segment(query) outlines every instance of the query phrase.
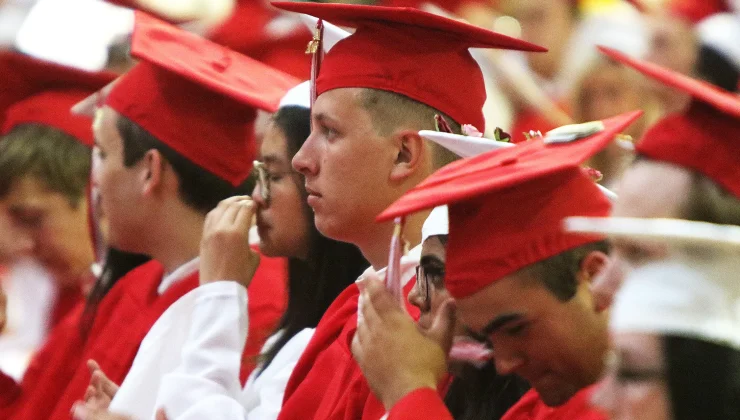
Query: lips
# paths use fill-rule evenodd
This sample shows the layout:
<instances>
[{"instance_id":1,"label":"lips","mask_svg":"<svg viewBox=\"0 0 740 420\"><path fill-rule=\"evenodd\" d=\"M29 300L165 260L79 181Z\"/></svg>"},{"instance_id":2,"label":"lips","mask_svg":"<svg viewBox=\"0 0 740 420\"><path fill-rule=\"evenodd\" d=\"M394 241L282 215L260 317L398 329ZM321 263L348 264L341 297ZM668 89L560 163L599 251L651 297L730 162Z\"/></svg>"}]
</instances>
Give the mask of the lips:
<instances>
[{"instance_id":1,"label":"lips","mask_svg":"<svg viewBox=\"0 0 740 420\"><path fill-rule=\"evenodd\" d=\"M319 193L315 190L306 185L305 188L309 196L321 197L321 194Z\"/></svg>"}]
</instances>

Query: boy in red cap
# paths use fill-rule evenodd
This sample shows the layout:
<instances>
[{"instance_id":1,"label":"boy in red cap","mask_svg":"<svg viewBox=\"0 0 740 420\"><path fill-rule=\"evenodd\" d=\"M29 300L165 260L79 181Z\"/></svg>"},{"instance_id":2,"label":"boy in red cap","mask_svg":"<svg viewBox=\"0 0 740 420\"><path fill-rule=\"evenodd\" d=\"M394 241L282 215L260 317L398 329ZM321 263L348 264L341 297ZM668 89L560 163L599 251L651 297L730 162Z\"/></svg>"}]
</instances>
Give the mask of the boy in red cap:
<instances>
[{"instance_id":1,"label":"boy in red cap","mask_svg":"<svg viewBox=\"0 0 740 420\"><path fill-rule=\"evenodd\" d=\"M459 133L461 124L468 123L484 129L482 109L485 93L481 71L468 51L469 47L490 47L542 51L539 47L472 26L412 9L333 4L275 3L278 8L312 15L338 25L356 27L356 32L333 46L314 70L318 75L314 86L317 98L312 109L312 133L293 160L293 167L305 176L309 205L313 208L316 226L324 236L356 244L376 270L386 266L393 224L374 224L375 215L406 191L452 158L424 141L417 131L435 128L435 115L442 115ZM372 395L349 351L349 342L357 323L358 289L352 286L340 295L326 313L296 367L286 388L280 419L381 418L386 410ZM222 278L241 277L243 255L233 255L224 245ZM413 245L420 243L422 226L427 213L408 219L408 240ZM409 292L418 254L407 261L401 279Z\"/></svg>"},{"instance_id":2,"label":"boy in red cap","mask_svg":"<svg viewBox=\"0 0 740 420\"><path fill-rule=\"evenodd\" d=\"M142 61L114 85L97 114L93 126L96 140L95 155L98 163L93 170L94 181L99 189L101 206L109 224L108 239L111 245L129 251L150 255L154 261L141 266L119 281L100 304L95 322L83 347L69 350L82 354L82 360L95 359L113 382L120 382L126 374L144 336L162 312L181 296L198 285L198 252L205 215L221 200L237 193L251 170L253 123L256 109L274 111L285 91L297 83L295 79L217 45L141 14L137 18L131 54ZM50 384L43 384L47 392L24 395L13 418L67 419L74 400L82 399L89 382L89 371L83 362L53 373L56 377L53 390ZM275 322L280 313L272 298L275 294L265 293L262 298L252 299L249 306ZM269 263L260 268L256 277L273 282L284 274L282 263ZM280 289L284 285L280 282L265 287Z\"/></svg>"},{"instance_id":3,"label":"boy in red cap","mask_svg":"<svg viewBox=\"0 0 740 420\"><path fill-rule=\"evenodd\" d=\"M50 331L83 301L83 289L89 287L92 279L91 266L95 259L89 226L87 191L90 168L90 154L93 141L89 118L69 115L69 106L113 80L114 74L90 73L40 60L14 52L0 52L0 73L4 74L0 89L0 184L1 218L7 221L10 231L3 229L4 240L16 247L16 254L25 253L35 261L31 264L21 263L9 270L7 281L3 286L15 289L31 288L32 299L23 299L24 295L10 295L10 299L20 299L23 310L16 339L20 345L17 351L31 354ZM17 385L7 376L2 379L4 396L12 395ZM8 364L4 373L22 375L26 363ZM37 262L51 275L50 279L39 269L31 269ZM4 357L8 356L11 343L3 342ZM26 377L32 377L40 372L26 373ZM17 254L10 263L16 264ZM37 318L39 326L32 325Z\"/></svg>"},{"instance_id":4,"label":"boy in red cap","mask_svg":"<svg viewBox=\"0 0 740 420\"><path fill-rule=\"evenodd\" d=\"M628 65L665 86L690 97L690 103L686 109L666 116L653 125L636 145L637 159L625 172L618 186L620 197L615 204L613 215L619 217L664 218L678 218L722 224L740 225L740 142L740 98L735 94L654 64L633 58L602 46L601 51L612 59ZM624 250L618 243L613 252L613 260L601 280L596 283L595 291L601 305L607 305L622 279L620 263L625 252L633 254L639 251L649 257L651 250L638 247ZM649 198L644 194L650 190Z\"/></svg>"},{"instance_id":5,"label":"boy in red cap","mask_svg":"<svg viewBox=\"0 0 740 420\"><path fill-rule=\"evenodd\" d=\"M534 387L503 418L508 419L601 419L605 416L588 405L591 388L603 372L603 359L608 350L607 313L594 307L589 284L607 262L608 245L599 236L564 233L561 228L563 218L575 215L607 215L611 207L609 201L579 165L607 145L641 114L635 111L571 131L565 128L512 148L491 152L447 166L408 193L377 218L384 221L449 202L449 231L444 285L453 298L443 304L427 336L423 336L375 278L365 282L363 318L354 337L353 351L376 394L390 411L390 419L420 418L451 419L436 390L443 376L456 312L471 334L492 345L498 374L518 374ZM557 144L570 136L570 142Z\"/></svg>"}]
</instances>

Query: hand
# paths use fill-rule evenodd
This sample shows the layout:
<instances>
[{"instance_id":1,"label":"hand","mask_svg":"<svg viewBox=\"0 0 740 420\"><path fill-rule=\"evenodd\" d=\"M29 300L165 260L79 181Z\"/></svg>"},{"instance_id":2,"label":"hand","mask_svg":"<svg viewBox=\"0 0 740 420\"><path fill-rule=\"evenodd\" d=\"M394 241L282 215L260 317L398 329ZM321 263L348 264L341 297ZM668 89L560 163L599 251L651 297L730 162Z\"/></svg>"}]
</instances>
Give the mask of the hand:
<instances>
[{"instance_id":1,"label":"hand","mask_svg":"<svg viewBox=\"0 0 740 420\"><path fill-rule=\"evenodd\" d=\"M135 420L128 416L111 413L106 410L90 410L81 405L74 405L72 412L72 418L75 420ZM168 419L163 409L157 410L156 420L168 420Z\"/></svg>"},{"instance_id":2,"label":"hand","mask_svg":"<svg viewBox=\"0 0 740 420\"><path fill-rule=\"evenodd\" d=\"M419 388L431 388L435 390L447 371L447 355L451 346L455 323L455 310L454 301L450 298L443 303L434 318L432 327L423 332L399 304L385 288L383 283L375 274L366 276L360 284L363 302L361 311L362 317L352 342L352 351L372 390L388 410L407 394Z\"/></svg>"},{"instance_id":3,"label":"hand","mask_svg":"<svg viewBox=\"0 0 740 420\"><path fill-rule=\"evenodd\" d=\"M84 396L84 403L87 408L93 410L107 410L111 402L120 387L108 378L95 360L88 360L87 366L91 373L91 377L90 384L87 389Z\"/></svg>"},{"instance_id":4,"label":"hand","mask_svg":"<svg viewBox=\"0 0 740 420\"><path fill-rule=\"evenodd\" d=\"M255 203L248 196L236 196L222 201L218 206L207 215L201 244L200 259L200 283L204 284L224 280L233 280L248 288L257 269L260 259L259 254L251 249L248 241L249 233L256 207Z\"/></svg>"}]
</instances>

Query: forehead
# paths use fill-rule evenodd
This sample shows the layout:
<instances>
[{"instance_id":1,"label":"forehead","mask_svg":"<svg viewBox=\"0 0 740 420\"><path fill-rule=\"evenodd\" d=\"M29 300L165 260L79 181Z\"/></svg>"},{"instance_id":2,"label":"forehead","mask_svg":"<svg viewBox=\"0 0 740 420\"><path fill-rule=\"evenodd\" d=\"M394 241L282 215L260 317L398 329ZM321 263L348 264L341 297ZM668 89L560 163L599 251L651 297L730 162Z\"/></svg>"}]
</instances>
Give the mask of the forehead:
<instances>
[{"instance_id":1,"label":"forehead","mask_svg":"<svg viewBox=\"0 0 740 420\"><path fill-rule=\"evenodd\" d=\"M424 241L422 245L421 258L428 256L433 256L445 262L446 251L445 247L439 237L435 235L436 236L431 236Z\"/></svg>"},{"instance_id":2,"label":"forehead","mask_svg":"<svg viewBox=\"0 0 740 420\"><path fill-rule=\"evenodd\" d=\"M322 93L316 100L312 109L312 117L317 118L322 116L326 116L336 119L343 119L351 117L355 119L362 116L369 118L369 115L362 105L362 97L364 89L360 88L337 88Z\"/></svg>"},{"instance_id":3,"label":"forehead","mask_svg":"<svg viewBox=\"0 0 740 420\"><path fill-rule=\"evenodd\" d=\"M691 171L676 165L644 159L636 162L626 170L618 186L619 198L614 206L613 215L621 217L672 218L681 217L682 211L692 180Z\"/></svg>"},{"instance_id":4,"label":"forehead","mask_svg":"<svg viewBox=\"0 0 740 420\"><path fill-rule=\"evenodd\" d=\"M541 312L549 306L557 303L555 297L539 282L532 279L521 273L516 273L493 282L481 290L470 296L456 300L458 309L463 322L474 330L480 330L486 326L489 321L501 315L509 313L520 313L524 315L533 315Z\"/></svg>"},{"instance_id":5,"label":"forehead","mask_svg":"<svg viewBox=\"0 0 740 420\"><path fill-rule=\"evenodd\" d=\"M41 180L35 176L31 175L25 175L17 180L12 184L7 196L4 201L7 208L13 211L23 210L29 207L39 207L48 205L55 201L66 202L63 198L62 194L52 190Z\"/></svg>"},{"instance_id":6,"label":"forehead","mask_svg":"<svg viewBox=\"0 0 740 420\"><path fill-rule=\"evenodd\" d=\"M113 109L107 106L104 106L96 111L92 126L95 138L96 144L100 146L108 147L112 147L122 142L119 131L118 130L116 124L120 115Z\"/></svg>"},{"instance_id":7,"label":"forehead","mask_svg":"<svg viewBox=\"0 0 740 420\"><path fill-rule=\"evenodd\" d=\"M275 122L270 121L266 127L260 150L263 159L268 156L272 162L274 160L281 161L287 160L287 140L283 131Z\"/></svg>"}]
</instances>

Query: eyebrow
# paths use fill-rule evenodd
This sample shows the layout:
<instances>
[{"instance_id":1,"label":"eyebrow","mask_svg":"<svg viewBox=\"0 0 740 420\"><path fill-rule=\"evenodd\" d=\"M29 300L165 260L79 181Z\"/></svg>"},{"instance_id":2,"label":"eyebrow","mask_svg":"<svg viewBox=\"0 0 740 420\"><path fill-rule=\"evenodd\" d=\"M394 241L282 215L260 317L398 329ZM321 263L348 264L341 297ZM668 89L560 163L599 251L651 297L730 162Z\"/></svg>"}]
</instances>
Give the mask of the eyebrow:
<instances>
[{"instance_id":1,"label":"eyebrow","mask_svg":"<svg viewBox=\"0 0 740 420\"><path fill-rule=\"evenodd\" d=\"M318 122L324 123L325 122L335 123L336 121L335 119L324 113L319 113L314 116L314 119Z\"/></svg>"},{"instance_id":2,"label":"eyebrow","mask_svg":"<svg viewBox=\"0 0 740 420\"><path fill-rule=\"evenodd\" d=\"M262 157L262 162L266 164L271 164L280 163L281 159L276 155L268 155Z\"/></svg>"},{"instance_id":3,"label":"eyebrow","mask_svg":"<svg viewBox=\"0 0 740 420\"><path fill-rule=\"evenodd\" d=\"M442 267L446 266L445 265L445 262L435 255L426 255L421 257L420 262L421 265L438 265Z\"/></svg>"},{"instance_id":4,"label":"eyebrow","mask_svg":"<svg viewBox=\"0 0 740 420\"><path fill-rule=\"evenodd\" d=\"M496 317L487 324L482 330L482 334L486 335L490 335L496 332L506 325L513 322L522 320L524 317L524 315L520 313L506 313Z\"/></svg>"}]
</instances>

